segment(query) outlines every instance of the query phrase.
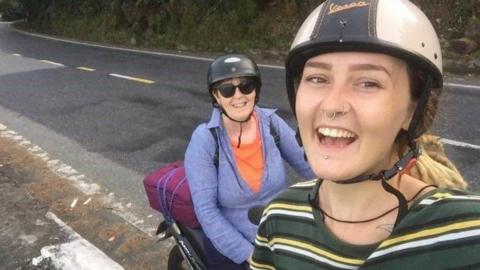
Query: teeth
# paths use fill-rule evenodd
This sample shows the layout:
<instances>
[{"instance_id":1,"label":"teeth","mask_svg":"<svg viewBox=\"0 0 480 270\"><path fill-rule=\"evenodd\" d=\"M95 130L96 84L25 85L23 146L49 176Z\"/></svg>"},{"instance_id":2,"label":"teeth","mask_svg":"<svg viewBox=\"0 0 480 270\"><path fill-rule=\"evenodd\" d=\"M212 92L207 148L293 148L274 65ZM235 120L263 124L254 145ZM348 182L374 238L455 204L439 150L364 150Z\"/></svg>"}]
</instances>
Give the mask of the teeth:
<instances>
[{"instance_id":1,"label":"teeth","mask_svg":"<svg viewBox=\"0 0 480 270\"><path fill-rule=\"evenodd\" d=\"M246 105L246 102L242 103L236 104L232 104L233 107L237 108L242 107Z\"/></svg>"},{"instance_id":2,"label":"teeth","mask_svg":"<svg viewBox=\"0 0 480 270\"><path fill-rule=\"evenodd\" d=\"M321 134L328 137L341 138L354 138L355 136L356 135L348 131L339 129L331 128L319 128L317 131Z\"/></svg>"}]
</instances>

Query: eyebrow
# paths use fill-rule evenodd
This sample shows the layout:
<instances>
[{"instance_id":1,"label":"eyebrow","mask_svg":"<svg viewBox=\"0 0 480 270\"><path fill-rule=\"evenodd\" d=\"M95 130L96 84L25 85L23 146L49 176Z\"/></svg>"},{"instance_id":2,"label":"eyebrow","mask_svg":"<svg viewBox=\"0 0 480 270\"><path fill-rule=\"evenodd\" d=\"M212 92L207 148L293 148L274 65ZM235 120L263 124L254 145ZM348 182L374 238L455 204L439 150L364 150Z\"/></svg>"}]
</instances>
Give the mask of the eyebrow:
<instances>
[{"instance_id":1,"label":"eyebrow","mask_svg":"<svg viewBox=\"0 0 480 270\"><path fill-rule=\"evenodd\" d=\"M374 70L386 72L391 78L391 74L384 66L372 64L359 64L349 67L350 72L351 71ZM307 63L306 61L305 67L319 68L328 70L332 70L332 64L328 64L323 62L308 61Z\"/></svg>"},{"instance_id":2,"label":"eyebrow","mask_svg":"<svg viewBox=\"0 0 480 270\"><path fill-rule=\"evenodd\" d=\"M357 64L359 65L354 65L350 67L349 68L350 71L356 71L371 70L382 71L386 73L390 77L392 77L392 75L384 66L372 64Z\"/></svg>"},{"instance_id":3,"label":"eyebrow","mask_svg":"<svg viewBox=\"0 0 480 270\"><path fill-rule=\"evenodd\" d=\"M305 65L305 67L322 68L320 69L332 70L332 66L333 65L322 62L308 61Z\"/></svg>"}]
</instances>

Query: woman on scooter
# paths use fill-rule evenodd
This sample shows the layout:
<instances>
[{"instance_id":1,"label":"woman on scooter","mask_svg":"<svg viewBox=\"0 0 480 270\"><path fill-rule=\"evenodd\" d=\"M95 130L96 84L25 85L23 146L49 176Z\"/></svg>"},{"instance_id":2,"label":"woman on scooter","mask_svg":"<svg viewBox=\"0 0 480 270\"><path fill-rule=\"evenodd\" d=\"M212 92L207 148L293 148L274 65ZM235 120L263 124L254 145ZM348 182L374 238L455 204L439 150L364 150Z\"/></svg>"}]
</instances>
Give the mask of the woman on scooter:
<instances>
[{"instance_id":1,"label":"woman on scooter","mask_svg":"<svg viewBox=\"0 0 480 270\"><path fill-rule=\"evenodd\" d=\"M431 126L437 108L442 86L442 59L439 41L432 25L423 12L407 0L368 0L360 1L328 0L313 11L300 28L289 52L286 64L287 91L292 109L297 118L301 140L309 162L318 179L295 185L282 193L264 211L260 224L251 265L251 269L423 269L478 269L480 265L480 196L463 191L436 187L448 183L454 169L427 159L420 165L435 177L432 185L427 184L421 173L408 174L409 169L421 155L416 139Z\"/></svg>"},{"instance_id":2,"label":"woman on scooter","mask_svg":"<svg viewBox=\"0 0 480 270\"><path fill-rule=\"evenodd\" d=\"M253 243L258 226L253 224L248 220L248 210L255 206L268 203L280 191L287 187L284 160L303 177L311 179L314 175L304 157L304 152L295 139L295 132L271 109L266 109L256 106L260 96L261 82L259 69L253 60L242 54L231 54L219 57L211 63L207 74L208 88L214 106L210 120L206 123L199 125L193 133L185 155L185 169L193 200L196 214L204 232L213 245L223 256L209 256L214 258L208 258L209 269L244 269L246 263L253 251Z\"/></svg>"}]
</instances>

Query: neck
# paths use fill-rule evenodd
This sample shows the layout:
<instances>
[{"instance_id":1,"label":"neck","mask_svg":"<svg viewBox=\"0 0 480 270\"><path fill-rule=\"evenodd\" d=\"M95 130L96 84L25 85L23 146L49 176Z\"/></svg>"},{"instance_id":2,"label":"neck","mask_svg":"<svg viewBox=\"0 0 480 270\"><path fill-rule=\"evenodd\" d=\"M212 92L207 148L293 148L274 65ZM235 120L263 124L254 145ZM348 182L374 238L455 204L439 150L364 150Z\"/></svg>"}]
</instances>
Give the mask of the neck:
<instances>
[{"instance_id":1,"label":"neck","mask_svg":"<svg viewBox=\"0 0 480 270\"><path fill-rule=\"evenodd\" d=\"M233 121L223 114L222 115L223 124L227 132L227 133L231 140L238 141L239 135L241 130L241 139L243 143L247 143L253 141L256 137L257 128L256 123L257 125L256 119L253 114L248 121L241 123Z\"/></svg>"},{"instance_id":2,"label":"neck","mask_svg":"<svg viewBox=\"0 0 480 270\"><path fill-rule=\"evenodd\" d=\"M322 183L319 192L319 205L321 209L336 218L344 220L362 220L380 214L389 209L398 205L397 199L392 195L384 190L380 181L366 181L354 184L349 184L343 185L327 180ZM398 186L398 177L394 177L388 182L397 189Z\"/></svg>"}]
</instances>

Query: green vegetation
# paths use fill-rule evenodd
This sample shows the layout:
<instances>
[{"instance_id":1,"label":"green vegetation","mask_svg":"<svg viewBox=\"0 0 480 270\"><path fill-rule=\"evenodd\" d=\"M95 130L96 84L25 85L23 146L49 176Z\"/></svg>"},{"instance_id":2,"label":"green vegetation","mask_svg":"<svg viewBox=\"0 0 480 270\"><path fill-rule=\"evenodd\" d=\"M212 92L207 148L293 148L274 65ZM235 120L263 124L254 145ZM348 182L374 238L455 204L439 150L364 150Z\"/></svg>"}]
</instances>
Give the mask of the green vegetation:
<instances>
[{"instance_id":1,"label":"green vegetation","mask_svg":"<svg viewBox=\"0 0 480 270\"><path fill-rule=\"evenodd\" d=\"M15 0L0 0L0 14L2 14L2 19L4 20L11 21L19 19L25 16L22 10L19 6L19 3Z\"/></svg>"},{"instance_id":2,"label":"green vegetation","mask_svg":"<svg viewBox=\"0 0 480 270\"><path fill-rule=\"evenodd\" d=\"M44 33L99 42L105 42L130 46L183 50L219 52L246 51L252 53L258 51L274 53L286 51L298 26L310 11L322 1L304 0L244 0L240 1L222 0L0 0L0 11L4 19L11 20L23 17L27 19L25 27ZM415 0L426 12L444 38L456 37L462 33L468 19L480 15L480 7L477 0Z\"/></svg>"}]
</instances>

